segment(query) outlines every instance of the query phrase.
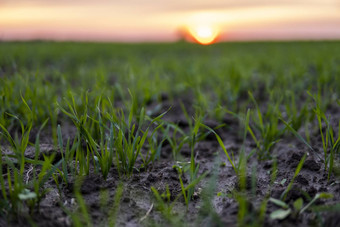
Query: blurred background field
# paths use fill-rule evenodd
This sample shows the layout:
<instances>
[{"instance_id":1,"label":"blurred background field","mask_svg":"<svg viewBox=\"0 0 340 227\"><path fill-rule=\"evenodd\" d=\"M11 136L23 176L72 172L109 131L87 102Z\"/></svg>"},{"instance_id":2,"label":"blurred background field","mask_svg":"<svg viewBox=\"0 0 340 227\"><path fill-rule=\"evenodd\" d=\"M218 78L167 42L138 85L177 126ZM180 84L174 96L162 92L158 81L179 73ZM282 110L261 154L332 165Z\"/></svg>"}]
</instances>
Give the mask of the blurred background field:
<instances>
[{"instance_id":1,"label":"blurred background field","mask_svg":"<svg viewBox=\"0 0 340 227\"><path fill-rule=\"evenodd\" d=\"M40 123L52 113L56 118L55 102L62 102L63 97L67 97L70 91L74 94L78 104L83 93L89 91L89 103L98 96L109 97L114 104L130 100L129 90L137 100L140 107L152 101L161 100L163 94L173 101L178 97L187 97L193 104L203 107L204 111L210 114L217 114L219 106L236 112L245 110L249 90L253 93L256 99L263 101L270 101L291 102L293 96L297 104L304 101L307 95L306 91L321 95L322 105L326 106L334 104L338 98L340 65L340 44L336 41L332 42L296 42L222 43L209 46L202 46L182 42L167 44L121 44L99 43L56 43L52 42L6 43L0 43L0 74L2 82L0 84L1 115L0 123L10 127L9 122L5 120L5 112L15 113L23 116L25 112L21 99L21 95L32 105L36 123Z\"/></svg>"}]
</instances>

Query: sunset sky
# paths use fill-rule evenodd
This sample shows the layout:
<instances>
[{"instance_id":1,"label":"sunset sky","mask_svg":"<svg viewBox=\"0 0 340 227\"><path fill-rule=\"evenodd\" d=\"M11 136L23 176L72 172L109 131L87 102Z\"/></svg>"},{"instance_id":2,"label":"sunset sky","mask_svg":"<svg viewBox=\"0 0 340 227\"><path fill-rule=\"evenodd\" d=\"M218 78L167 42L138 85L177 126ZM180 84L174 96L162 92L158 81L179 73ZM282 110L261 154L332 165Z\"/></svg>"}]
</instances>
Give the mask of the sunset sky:
<instances>
[{"instance_id":1,"label":"sunset sky","mask_svg":"<svg viewBox=\"0 0 340 227\"><path fill-rule=\"evenodd\" d=\"M276 1L254 0L223 1L219 0L211 0L207 1L199 0L192 1L186 0L159 1L147 0L92 0L58 0L0 0L0 40L16 40L39 39L109 41L141 42L146 41L174 41L184 37L194 36L209 39L229 40L316 39L340 39L340 0L280 0Z\"/></svg>"}]
</instances>

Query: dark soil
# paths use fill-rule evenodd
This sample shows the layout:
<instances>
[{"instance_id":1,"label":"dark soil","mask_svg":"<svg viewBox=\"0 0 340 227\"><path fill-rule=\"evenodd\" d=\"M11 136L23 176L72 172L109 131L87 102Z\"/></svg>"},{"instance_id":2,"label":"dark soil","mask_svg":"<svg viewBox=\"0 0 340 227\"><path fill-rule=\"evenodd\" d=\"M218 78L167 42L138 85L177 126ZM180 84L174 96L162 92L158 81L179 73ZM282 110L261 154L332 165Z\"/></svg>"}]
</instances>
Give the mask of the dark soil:
<instances>
[{"instance_id":1,"label":"dark soil","mask_svg":"<svg viewBox=\"0 0 340 227\"><path fill-rule=\"evenodd\" d=\"M181 188L176 170L173 168L174 162L169 144L164 144L160 160L156 160L152 166L147 170L136 171L130 178L120 178L116 169L112 168L106 181L92 170L89 176L84 178L80 191L87 205L91 219L95 226L108 225L107 218L110 209L102 205L101 198L104 190L108 193L108 205L113 202L117 186L122 180L124 188L117 217L117 226L140 226L158 224L162 226L169 223L162 218L151 190L151 186L164 193L168 185L173 200L181 192ZM297 198L302 198L305 206L318 192L326 192L334 194L334 198L326 200L318 200L317 205L335 204L340 201L340 187L339 180L333 176L327 181L327 173L324 169L323 161L318 159L314 154L309 152L308 148L293 136L288 134L273 148L272 157L276 157L278 170L277 177L272 188L270 186L271 173L274 160L258 161L256 155L251 156L248 162L248 172L246 193L249 223L256 223L258 209L262 201L268 196L278 199L290 183L299 162L305 153L309 153L302 170L295 180L291 190L287 196L286 201L290 206ZM173 211L183 218L185 225L194 226L237 226L238 203L233 195L239 188L238 179L228 161L226 156L218 144L214 136L208 135L205 140L200 142L196 145L197 161L200 165L200 174L207 171L208 175L196 189L195 195L189 206L187 214L183 198L177 201ZM42 200L38 209L29 218L22 216L12 218L8 221L4 217L0 217L0 226L29 226L31 221L39 226L71 226L72 220L65 210L75 211L78 207L74 193L75 180L71 179L69 185L62 184L60 192L52 179L45 186L51 189ZM318 213L307 211L297 216L291 215L283 221L271 220L268 215L279 208L275 204L268 202L264 226L317 226L322 225L330 227L339 225L340 212ZM228 125L218 130L228 151L234 153L236 161L243 142L237 132L243 129L238 120L227 115L223 121ZM177 123L185 131L188 127L188 123L179 108L175 106L163 119ZM41 152L45 154L58 153L51 144L51 135L46 132L42 136ZM215 184L211 192L213 209L204 210L203 198L205 189ZM62 128L64 136L71 138L75 132L73 126L65 123ZM320 150L322 156L322 149L316 132L312 138L315 148ZM188 161L190 157L190 149L184 146L181 152L183 159ZM246 142L246 151L248 155L254 147L253 140L249 137ZM27 157L34 157L34 147L29 147L26 152ZM219 124L212 120L206 120L206 124L213 128ZM252 172L256 173L256 181L252 183ZM25 175L30 176L29 165ZM61 154L57 154L56 161L61 158ZM155 104L150 103L150 109ZM217 181L212 181L215 176ZM143 217L147 214L147 219Z\"/></svg>"}]
</instances>

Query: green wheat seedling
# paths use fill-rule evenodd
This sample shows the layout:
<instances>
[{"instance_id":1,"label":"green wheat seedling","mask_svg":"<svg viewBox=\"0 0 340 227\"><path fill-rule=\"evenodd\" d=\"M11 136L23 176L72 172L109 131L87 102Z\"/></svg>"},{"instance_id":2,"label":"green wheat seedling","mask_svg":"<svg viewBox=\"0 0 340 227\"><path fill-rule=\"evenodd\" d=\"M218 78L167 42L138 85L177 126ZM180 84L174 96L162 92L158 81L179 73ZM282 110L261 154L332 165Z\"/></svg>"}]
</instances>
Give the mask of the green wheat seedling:
<instances>
[{"instance_id":1,"label":"green wheat seedling","mask_svg":"<svg viewBox=\"0 0 340 227\"><path fill-rule=\"evenodd\" d=\"M107 118L102 119L102 114L100 108L101 102L101 98L97 99L96 112L92 117L88 115L88 92L85 95L85 101L83 106L83 110L81 115L77 113L77 108L74 97L71 93L71 102L66 100L69 109L68 111L59 105L60 110L71 118L77 129L77 134L71 148L69 148L69 139L66 148L65 156L66 160L63 166L64 172L67 173L67 163L75 157L76 165L75 170L79 170L79 175L89 175L90 161L91 159L95 168L98 172L100 166L100 169L105 180L112 165L114 155L113 136L114 127L112 123L109 129L104 122ZM63 147L60 127L58 127L58 135L59 147ZM80 144L85 141L85 153L80 145ZM105 132L109 130L109 135L107 138ZM98 143L95 138L98 138Z\"/></svg>"},{"instance_id":2,"label":"green wheat seedling","mask_svg":"<svg viewBox=\"0 0 340 227\"><path fill-rule=\"evenodd\" d=\"M172 201L171 200L171 194L168 185L166 186L166 190L164 193L160 194L160 192L156 189L157 188L151 187L151 192L152 190L154 196L156 200L156 206L155 204L156 209L160 211L163 217L166 221L171 223L174 224L178 224L180 218L176 216L175 215L173 209L177 201L180 197L181 194L178 196Z\"/></svg>"},{"instance_id":3,"label":"green wheat seedling","mask_svg":"<svg viewBox=\"0 0 340 227\"><path fill-rule=\"evenodd\" d=\"M190 178L189 183L190 184L196 181L198 182L192 185L194 186L206 175L204 174L199 177L198 176L199 164L196 164L195 146L197 142L199 132L202 119L202 115L198 115L195 120L195 124L193 129L192 130L190 138L189 145L191 152L190 164L189 173ZM186 198L187 198L187 204L188 206L188 201L190 201L194 193L195 187L191 187L188 191ZM182 181L181 184L182 186ZM183 191L183 186L182 189Z\"/></svg>"},{"instance_id":4,"label":"green wheat seedling","mask_svg":"<svg viewBox=\"0 0 340 227\"><path fill-rule=\"evenodd\" d=\"M8 189L6 193L5 179L2 174L0 182L2 187L2 195L6 201L7 205L6 209L10 210L17 214L21 212L23 205L21 199L25 200L25 196L20 198L20 196L28 190L25 185L25 182L23 177L25 168L25 164L27 160L25 157L25 152L29 142L29 135L32 128L32 113L24 98L21 97L24 104L29 112L29 121L27 126L25 127L22 121L16 116L12 114L7 113L7 115L17 120L21 127L21 138L16 134L14 139L4 125L0 124L0 133L7 141L10 145L13 152L13 154L3 156L1 148L0 147L1 153L1 162L1 169L3 168L3 164L7 164L7 187ZM30 199L36 196L35 194L30 194Z\"/></svg>"},{"instance_id":5,"label":"green wheat seedling","mask_svg":"<svg viewBox=\"0 0 340 227\"><path fill-rule=\"evenodd\" d=\"M249 159L249 154L246 158L244 151L245 153L245 145L246 137L248 132L251 132L251 130L249 126L250 114L250 110L248 109L245 120L245 130L243 136L243 141L244 141L241 148L241 154L238 162L236 166L235 163L236 163L235 160L234 155L232 152L231 155L230 155L225 146L222 139L221 138L214 130L209 127L205 125L201 124L201 126L207 129L208 129L208 131L214 134L220 146L224 152L227 157L229 162L232 166L235 173L238 174L241 168L240 168L242 164L243 161L247 162L247 159ZM240 116L235 114L231 112L232 114L238 118L240 118Z\"/></svg>"},{"instance_id":6,"label":"green wheat seedling","mask_svg":"<svg viewBox=\"0 0 340 227\"><path fill-rule=\"evenodd\" d=\"M203 173L202 175L198 176L199 165L196 161L195 146L199 139L199 132L202 125L202 117L203 116L198 113L195 115L197 116L194 120L194 125L190 124L190 134L188 138L189 147L191 151L190 162L187 163L187 165L174 165L173 167L177 170L181 187L182 192L185 202L188 208L189 203L191 200L195 190L196 185L207 175L207 172ZM187 187L185 187L183 183L182 176L186 173L190 174L189 175L189 182Z\"/></svg>"},{"instance_id":7,"label":"green wheat seedling","mask_svg":"<svg viewBox=\"0 0 340 227\"><path fill-rule=\"evenodd\" d=\"M314 197L309 203L304 206L303 205L303 199L301 198L296 199L293 204L293 207L290 207L289 204L285 203L284 201L272 198L269 199L269 201L282 208L277 210L276 210L271 213L270 216L271 219L277 219L282 220L286 218L290 215L294 216L292 217L297 217L297 216L302 214L303 213L307 210L312 209L313 204L318 200L321 199L328 199L333 198L332 194L328 193L320 192L322 193L317 193Z\"/></svg>"},{"instance_id":8,"label":"green wheat seedling","mask_svg":"<svg viewBox=\"0 0 340 227\"><path fill-rule=\"evenodd\" d=\"M115 116L120 120L112 120L114 127L114 146L116 150L116 166L120 174L122 174L130 176L134 170L136 161L139 156L141 157L143 162L143 166L145 167L152 161L155 156L155 153L147 154L144 158L141 152L142 149L146 143L151 126L160 120L165 113L164 113L153 119L147 124L144 107L140 110L138 125L133 122L133 112L131 111L129 115L128 121L126 124L124 112L121 109L120 114ZM158 125L151 131L151 136L154 136L155 134L162 126ZM142 127L147 127L143 131Z\"/></svg>"},{"instance_id":9,"label":"green wheat seedling","mask_svg":"<svg viewBox=\"0 0 340 227\"><path fill-rule=\"evenodd\" d=\"M5 207L9 207L8 201L6 188L5 185L5 179L6 181L3 171L3 152L1 146L0 148L0 157L1 155L0 162L0 181L1 191L2 199L0 203L1 210L6 210Z\"/></svg>"},{"instance_id":10,"label":"green wheat seedling","mask_svg":"<svg viewBox=\"0 0 340 227\"><path fill-rule=\"evenodd\" d=\"M321 193L317 193L311 201L299 211L299 214L301 214L307 210L311 208L311 207L317 200L322 199L330 199L334 197L333 194L322 192Z\"/></svg>"},{"instance_id":11,"label":"green wheat seedling","mask_svg":"<svg viewBox=\"0 0 340 227\"><path fill-rule=\"evenodd\" d=\"M39 207L39 204L42 198L48 191L48 189L43 188L43 187L45 183L43 180L44 176L50 176L54 173L55 169L50 167L54 166L52 164L52 163L54 156L50 158L44 156L45 160L43 162L39 162L38 157L39 159L40 149L40 134L42 130L46 125L49 119L48 119L44 121L38 132L36 137L35 146L35 151L34 162L32 165L32 169L33 175L32 180L29 181L28 186L31 188L33 188L33 192L31 192L31 195L35 195L28 203L29 209L32 213L36 203ZM38 175L37 173L37 167L39 164L42 166L40 171ZM25 180L28 182L28 179Z\"/></svg>"},{"instance_id":12,"label":"green wheat seedling","mask_svg":"<svg viewBox=\"0 0 340 227\"><path fill-rule=\"evenodd\" d=\"M35 145L35 158L31 159L20 156L18 158L18 154L3 156L1 148L0 150L1 156L0 167L1 165L1 172L0 182L2 190L2 195L7 204L5 209L11 211L16 214L22 213L23 207L28 207L31 214L35 207L39 206L42 197L49 191L43 187L47 180L56 172L60 162L52 166L53 156L49 157L44 156L44 161L37 160L40 152L39 145L39 141L40 133L49 120L47 118L40 128L37 134ZM9 132L3 128L3 129L7 139L13 142L12 147L15 148L26 149L25 142L20 142L16 139L11 138ZM28 174L26 180L24 177L25 175L21 174L22 169L25 169L26 163L30 165L33 176L30 178ZM5 184L6 180L2 172L3 164L7 164L7 171L6 175L7 179L7 187ZM29 132L23 131L23 134L29 137ZM37 174L37 168L41 165L39 174ZM22 162L15 161L19 159ZM19 154L24 155L24 152Z\"/></svg>"},{"instance_id":13,"label":"green wheat seedling","mask_svg":"<svg viewBox=\"0 0 340 227\"><path fill-rule=\"evenodd\" d=\"M268 105L268 109L266 114L269 123L264 123L264 117L254 97L251 92L248 92L251 100L254 104L256 109L257 117L254 123L254 125L258 132L259 132L260 138L258 139L250 126L248 129L250 134L256 144L258 151L258 158L261 160L266 159L271 157L271 151L276 143L280 140L281 135L283 134L283 130L280 130L278 126L278 121L277 114L275 114L279 112L279 106L280 102L278 102L274 105Z\"/></svg>"},{"instance_id":14,"label":"green wheat seedling","mask_svg":"<svg viewBox=\"0 0 340 227\"><path fill-rule=\"evenodd\" d=\"M92 221L90 213L89 213L87 205L82 195L81 194L80 190L83 180L83 178L82 177L78 177L75 182L74 187L74 194L78 206L76 211L74 212L67 211L70 215L73 222L74 226L92 226Z\"/></svg>"},{"instance_id":15,"label":"green wheat seedling","mask_svg":"<svg viewBox=\"0 0 340 227\"><path fill-rule=\"evenodd\" d=\"M285 108L286 114L289 118L289 121L292 127L293 128L298 131L304 124L308 124L312 119L310 119L314 116L312 115L312 111L309 107L309 102L304 102L301 108L297 107L302 105L296 101L296 95L291 91L286 91L287 96L290 100L285 103ZM308 143L310 139L308 134L309 130L308 131L307 127L305 131Z\"/></svg>"},{"instance_id":16,"label":"green wheat seedling","mask_svg":"<svg viewBox=\"0 0 340 227\"><path fill-rule=\"evenodd\" d=\"M306 159L307 155L307 153L305 153L301 159L297 167L296 168L295 172L292 179L291 180L289 184L285 190L281 195L280 197L282 201L285 201L289 191L290 191L292 187L296 177L297 177L301 170Z\"/></svg>"},{"instance_id":17,"label":"green wheat seedling","mask_svg":"<svg viewBox=\"0 0 340 227\"><path fill-rule=\"evenodd\" d=\"M25 207L29 207L29 212L32 213L35 207L39 206L40 201L44 195L48 192L48 189L43 188L46 182L54 173L57 169L60 164L60 162L52 166L53 156L49 158L46 156L44 161L31 160L33 171L33 178L29 181L20 175L19 171L11 161L6 156L7 172L6 176L7 178L7 186L5 186L5 180L2 174L0 181L2 188L2 195L7 204L4 209L12 211L14 214L18 214L23 213ZM39 174L36 174L36 168L41 164L41 169ZM1 165L2 168L2 162Z\"/></svg>"},{"instance_id":18,"label":"green wheat seedling","mask_svg":"<svg viewBox=\"0 0 340 227\"><path fill-rule=\"evenodd\" d=\"M69 157L66 152L66 157L72 158L75 152L75 157L76 165L79 165L75 169L79 169L79 175L89 174L90 162L91 158L95 167L99 164L104 178L106 179L110 168L111 168L113 157L113 125L111 125L110 130L110 134L109 139L104 141L105 138L104 131L106 127L103 122L101 114L99 107L100 98L97 105L97 117L91 119L88 115L88 95L86 92L83 112L80 116L77 111L77 107L75 103L75 100L72 94L70 94L71 102L67 100L66 101L69 110L67 110L58 104L60 110L65 114L71 118L73 122L77 129L77 134L73 144L77 144L74 147L73 145ZM97 143L92 135L91 131L94 127L93 126L95 123L98 127L100 132L95 134L99 134L100 140L100 144ZM62 147L62 140L60 127L58 127L58 136L59 146ZM85 152L84 152L80 145L82 140L86 143ZM66 164L62 166L67 172ZM91 123L92 120L92 127L90 127Z\"/></svg>"},{"instance_id":19,"label":"green wheat seedling","mask_svg":"<svg viewBox=\"0 0 340 227\"><path fill-rule=\"evenodd\" d=\"M59 105L60 109L71 118L77 128L77 138L78 142L85 141L86 145L86 156L81 153L79 146L76 153L76 161L79 165L80 173L89 174L90 159L92 159L94 166L99 166L103 176L106 179L114 160L119 173L130 176L135 168L136 159L140 156L142 159L144 167L154 160L157 150L151 148L148 152L145 157L140 153L147 141L151 146L156 147L155 143L148 135L151 126L159 123L161 119L166 113L161 113L158 117L151 119L145 115L145 111L142 107L138 117L135 116L135 108L137 108L135 104L130 105L128 118L126 119L124 111L115 109L109 100L109 111L100 109L101 102L107 100L97 99L97 106L95 116L89 116L87 108L88 104L88 99L86 94L83 115L77 115L75 101L71 94L72 103L67 101L69 108L69 112ZM155 136L157 132L162 126L161 122L151 132L151 138ZM138 124L134 122L138 119ZM107 127L107 122L111 126ZM148 120L150 124L146 124Z\"/></svg>"},{"instance_id":20,"label":"green wheat seedling","mask_svg":"<svg viewBox=\"0 0 340 227\"><path fill-rule=\"evenodd\" d=\"M230 155L225 146L221 137L211 128L203 124L201 124L201 127L205 128L210 132L214 134L220 146L227 157L229 162L232 166L235 173L239 172L238 171L234 163L235 163L234 157L233 153Z\"/></svg>"},{"instance_id":21,"label":"green wheat seedling","mask_svg":"<svg viewBox=\"0 0 340 227\"><path fill-rule=\"evenodd\" d=\"M115 152L114 147L114 125L111 121L110 126L111 127L107 127L106 118L102 118L101 103L101 96L97 102L96 114L97 118L91 118L92 122L93 130L95 134L99 134L99 136L93 136L98 138L99 142L99 146L94 143L90 143L91 149L94 153L94 157L93 157L98 164L102 173L103 177L106 179L110 170L112 166ZM112 110L113 108L111 102L109 102ZM107 100L103 100L104 103ZM94 130L98 128L100 130Z\"/></svg>"},{"instance_id":22,"label":"green wheat seedling","mask_svg":"<svg viewBox=\"0 0 340 227\"><path fill-rule=\"evenodd\" d=\"M88 118L88 93L85 94L85 101L83 110L82 114L78 114L77 109L77 105L76 105L74 97L70 92L71 102L66 99L64 99L68 107L68 111L64 108L58 103L57 104L59 109L66 115L70 117L77 129L77 133L76 137L79 144L76 150L76 165L78 165L79 173L80 175L89 174L90 162L90 157L94 158L93 147L98 147L97 143L94 140L89 131L87 126ZM86 144L86 152L83 152L80 146L80 141L84 141ZM62 142L61 134L59 128L59 136L58 140L59 146L62 146L61 140ZM64 163L63 168L67 167ZM95 166L95 161L94 164Z\"/></svg>"},{"instance_id":23,"label":"green wheat seedling","mask_svg":"<svg viewBox=\"0 0 340 227\"><path fill-rule=\"evenodd\" d=\"M199 165L196 166L194 170L196 172L192 173L191 170L192 166L191 163L187 163L187 166L178 165L174 165L173 168L175 168L177 170L181 188L183 198L184 198L185 203L187 206L188 207L194 193L196 187L203 178L205 178L208 173L209 172L206 172L199 176L197 176ZM182 177L186 172L189 172L189 184L186 186L184 185Z\"/></svg>"},{"instance_id":24,"label":"green wheat seedling","mask_svg":"<svg viewBox=\"0 0 340 227\"><path fill-rule=\"evenodd\" d=\"M145 114L144 108L141 109L138 116L135 115L136 104L132 103L130 106L128 118L126 119L124 111L121 109L114 109L111 103L111 111L104 113L105 118L111 124L110 129L109 138L104 139L104 131L108 129L103 122L100 114L98 114L98 120L101 137L100 148L101 154L98 155L99 161L102 169L106 169L106 174L109 168L102 168L105 167L110 167L110 162L114 159L119 173L129 176L132 174L133 170L138 168L135 165L138 156L142 159L142 167L147 168L149 164L155 160L157 153L160 153L160 148L161 146L156 139L158 131L163 127L162 117L169 111L167 111L152 119ZM142 149L147 149L146 154L142 154Z\"/></svg>"},{"instance_id":25,"label":"green wheat seedling","mask_svg":"<svg viewBox=\"0 0 340 227\"><path fill-rule=\"evenodd\" d=\"M243 143L240 150L240 154L238 163L237 168L238 185L240 190L234 194L239 205L238 214L238 224L241 226L245 224L244 221L247 214L248 208L248 199L246 194L247 182L247 160L245 152L245 145L247 134L249 130L250 113L250 109L248 109L247 112L245 120L244 132L243 139Z\"/></svg>"},{"instance_id":26,"label":"green wheat seedling","mask_svg":"<svg viewBox=\"0 0 340 227\"><path fill-rule=\"evenodd\" d=\"M290 124L281 118L280 119L285 125L287 130L288 130L297 138L311 150L313 155L315 155L319 160L323 159L321 157L308 142L293 128L292 127ZM306 153L309 154L309 152Z\"/></svg>"},{"instance_id":27,"label":"green wheat seedling","mask_svg":"<svg viewBox=\"0 0 340 227\"><path fill-rule=\"evenodd\" d=\"M191 188L195 187L195 186L200 180L201 179L196 179L196 181L184 187L183 182L181 184L182 189L182 193L179 193L172 201L171 198L171 194L168 186L167 184L166 189L164 193L160 194L160 193L156 188L152 187L151 188L152 191L157 203L156 202L156 207L161 213L163 217L164 218L173 225L177 226L181 225L181 221L180 223L182 217L175 214L173 210L178 200L183 196L185 203L189 203L187 195L188 190ZM176 168L180 171L181 171L177 166Z\"/></svg>"},{"instance_id":28,"label":"green wheat seedling","mask_svg":"<svg viewBox=\"0 0 340 227\"><path fill-rule=\"evenodd\" d=\"M136 161L143 145L146 140L146 137L148 132L144 133L142 137L140 136L141 132L141 126L144 120L144 110L141 111L139 120L138 128L136 131L136 124L132 123L133 113L134 112L130 111L128 123L125 122L125 116L123 111L121 109L120 114L120 121L115 120L115 141L114 146L116 149L116 165L118 170L120 174L131 175L134 169ZM126 137L126 131L128 135Z\"/></svg>"},{"instance_id":29,"label":"green wheat seedling","mask_svg":"<svg viewBox=\"0 0 340 227\"><path fill-rule=\"evenodd\" d=\"M311 206L310 209L312 212L316 212L319 216L321 212L329 213L330 212L339 212L340 210L340 203L333 203L335 204L318 205Z\"/></svg>"},{"instance_id":30,"label":"green wheat seedling","mask_svg":"<svg viewBox=\"0 0 340 227\"><path fill-rule=\"evenodd\" d=\"M208 219L211 223L212 225L217 226L223 226L222 221L217 212L214 206L213 202L216 195L219 196L219 193L216 193L217 191L218 176L220 165L219 166L220 161L220 157L219 156L215 158L213 167L211 171L211 175L207 178L207 184L205 184L201 193L201 201L199 211L199 215L195 223L196 225L200 225L203 221Z\"/></svg>"},{"instance_id":31,"label":"green wheat seedling","mask_svg":"<svg viewBox=\"0 0 340 227\"><path fill-rule=\"evenodd\" d=\"M141 155L143 162L142 168L143 168L147 169L150 164L151 163L155 163L153 162L157 159L159 159L161 151L164 141L166 141L166 136L164 135L160 142L158 141L157 137L158 133L157 133L159 129L160 129L163 127L164 123L161 123L153 130L151 136L150 135L147 139L147 147L146 145L147 152L145 156Z\"/></svg>"},{"instance_id":32,"label":"green wheat seedling","mask_svg":"<svg viewBox=\"0 0 340 227\"><path fill-rule=\"evenodd\" d=\"M109 216L108 220L109 222L109 226L116 226L118 216L119 212L120 204L124 191L124 187L123 183L119 183L116 189L115 194L113 200L113 202L110 208L109 209Z\"/></svg>"},{"instance_id":33,"label":"green wheat seedling","mask_svg":"<svg viewBox=\"0 0 340 227\"><path fill-rule=\"evenodd\" d=\"M247 134L250 133L249 126L251 110L248 109L244 119L243 141L242 145L240 149L238 162L237 162L235 167L235 171L238 181L237 189L233 191L232 195L239 205L237 217L237 222L239 226L261 226L264 221L267 208L269 193L265 195L262 201L259 205L255 210L250 210L250 202L252 198L256 196L257 183L256 169L256 165L252 167L251 182L247 182L247 178L248 164L249 159L256 150L252 150L249 154L246 154L246 148ZM251 188L250 193L248 192L247 188ZM249 183L252 185L247 185Z\"/></svg>"},{"instance_id":34,"label":"green wheat seedling","mask_svg":"<svg viewBox=\"0 0 340 227\"><path fill-rule=\"evenodd\" d=\"M180 165L178 166L174 166L178 171L182 192L186 204L188 207L189 202L192 198L195 189L195 185L197 184L206 176L207 172L198 177L199 164L196 164L196 160L195 147L197 142L204 139L208 133L214 133L219 143L222 147L234 169L236 169L221 139L214 130L207 126L202 123L204 117L203 116L200 109L196 109L196 117L192 120L186 110L183 104L181 102L181 106L184 113L189 124L189 129L190 131L188 136L185 136L180 144L181 147L184 142L183 141L187 141L188 144L191 151L190 161L187 168ZM182 179L182 175L189 171L189 185L192 185L187 192L185 188ZM204 133L201 132L201 128L208 129L208 132Z\"/></svg>"},{"instance_id":35,"label":"green wheat seedling","mask_svg":"<svg viewBox=\"0 0 340 227\"><path fill-rule=\"evenodd\" d=\"M149 164L154 162L154 161L160 157L160 154L163 143L167 140L169 134L165 133L162 137L160 142L157 138L160 130L164 129L164 125L168 123L164 121L163 122L162 117L167 114L170 109L170 107L168 110L154 118L153 119L145 115L146 121L147 119L150 123L147 129L145 130L147 131L152 127L150 126L154 126L154 128L151 132L151 135L147 137L147 147L146 145L147 153L143 156L142 154L140 155L142 159L143 163L143 167L148 168Z\"/></svg>"},{"instance_id":36,"label":"green wheat seedling","mask_svg":"<svg viewBox=\"0 0 340 227\"><path fill-rule=\"evenodd\" d=\"M23 212L24 204L21 200L29 199L33 199L37 196L36 195L35 193L29 193L32 192L28 190L25 186L25 182L22 175L21 175L19 170L15 167L14 163L6 157L5 158L5 162L7 165L7 171L6 175L7 181L7 188L4 184L5 179L2 175L1 177L2 185L4 185L3 189L2 190L5 201L3 209L11 212L11 214L17 215ZM26 194L30 194L26 197L25 196Z\"/></svg>"},{"instance_id":37,"label":"green wheat seedling","mask_svg":"<svg viewBox=\"0 0 340 227\"><path fill-rule=\"evenodd\" d=\"M20 125L21 129L21 135L20 140L17 133L14 139L9 132L5 127L4 125L0 124L0 130L1 128L0 134L8 141L11 146L12 150L15 154L10 156L16 159L20 167L20 174L23 175L25 164L25 155L24 155L29 142L29 136L32 128L33 122L33 114L25 99L21 96L22 101L26 108L28 112L27 117L28 115L28 122L26 126L24 124L18 117L12 114L8 113L6 114L9 116L18 121Z\"/></svg>"},{"instance_id":38,"label":"green wheat seedling","mask_svg":"<svg viewBox=\"0 0 340 227\"><path fill-rule=\"evenodd\" d=\"M325 171L329 172L328 173L328 181L330 178L330 176L333 171L334 166L334 162L335 156L339 153L340 145L340 123L339 121L338 138L335 137L333 128L330 124L330 119L325 116L321 109L317 106L314 110L315 111L319 126L319 130L322 141L322 145L324 156L323 158ZM287 129L293 133L296 137L308 147L319 160L322 160L321 156L313 149L312 145L307 142L291 125L282 119L280 120L285 124ZM325 134L323 131L323 122L326 126Z\"/></svg>"},{"instance_id":39,"label":"green wheat seedling","mask_svg":"<svg viewBox=\"0 0 340 227\"><path fill-rule=\"evenodd\" d=\"M57 128L57 132L58 138L59 148L62 158L62 165L63 175L62 175L67 185L68 183L68 175L67 164L66 160L67 161L64 157L65 155L63 150L64 148L63 144L63 140L61 130L61 128L59 124Z\"/></svg>"},{"instance_id":40,"label":"green wheat seedling","mask_svg":"<svg viewBox=\"0 0 340 227\"><path fill-rule=\"evenodd\" d=\"M336 139L332 125L330 123L330 118L327 118L326 116L319 107L319 105L317 105L317 106L314 111L315 111L319 126L320 135L322 140L322 145L324 156L324 165L325 171L328 171L328 181L330 178L330 176L333 171L334 164L334 160L336 155L339 154L340 144L340 120L339 122L338 133L338 138ZM324 122L326 126L325 133L323 131L323 124Z\"/></svg>"},{"instance_id":41,"label":"green wheat seedling","mask_svg":"<svg viewBox=\"0 0 340 227\"><path fill-rule=\"evenodd\" d=\"M33 169L33 175L32 180L31 180L27 183L27 187L31 189L26 189L27 192L30 192L31 195L35 195L27 202L30 212L32 213L34 208L37 206L39 209L40 202L43 197L48 193L50 189L44 187L45 183L50 179L53 178L60 192L58 177L57 173L58 174L61 175L62 173L59 169L59 167L62 162L61 160L55 164L54 165L52 164L54 160L55 156L51 155L50 157L43 155L45 160L41 163L39 163L35 158L36 164L36 166L32 167ZM38 165L41 165L40 170L38 174L36 170ZM38 147L40 145L36 145L36 153L40 151ZM32 192L30 191L32 188ZM38 139L37 142L39 141Z\"/></svg>"},{"instance_id":42,"label":"green wheat seedling","mask_svg":"<svg viewBox=\"0 0 340 227\"><path fill-rule=\"evenodd\" d=\"M164 134L166 139L169 143L171 147L173 158L176 161L180 160L179 159L179 155L180 151L184 145L185 144L186 144L189 139L189 138L182 129L175 124L168 122L165 128L163 127L161 128L163 133ZM172 132L169 131L172 130Z\"/></svg>"}]
</instances>

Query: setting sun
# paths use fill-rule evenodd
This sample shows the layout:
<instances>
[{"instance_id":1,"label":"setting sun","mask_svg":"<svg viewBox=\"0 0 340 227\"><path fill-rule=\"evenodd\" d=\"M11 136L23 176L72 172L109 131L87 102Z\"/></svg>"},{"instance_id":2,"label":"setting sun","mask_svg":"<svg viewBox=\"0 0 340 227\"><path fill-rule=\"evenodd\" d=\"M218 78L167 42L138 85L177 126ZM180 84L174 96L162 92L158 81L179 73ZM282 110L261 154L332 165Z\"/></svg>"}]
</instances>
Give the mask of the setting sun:
<instances>
[{"instance_id":1,"label":"setting sun","mask_svg":"<svg viewBox=\"0 0 340 227\"><path fill-rule=\"evenodd\" d=\"M220 32L219 31L218 29L211 26L197 26L188 29L190 34L195 40L196 41L201 44L206 45L214 43L218 37Z\"/></svg>"}]
</instances>

